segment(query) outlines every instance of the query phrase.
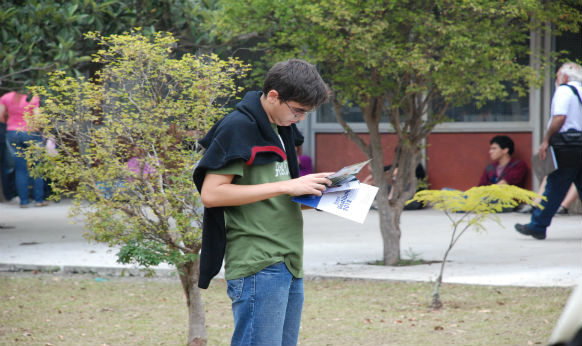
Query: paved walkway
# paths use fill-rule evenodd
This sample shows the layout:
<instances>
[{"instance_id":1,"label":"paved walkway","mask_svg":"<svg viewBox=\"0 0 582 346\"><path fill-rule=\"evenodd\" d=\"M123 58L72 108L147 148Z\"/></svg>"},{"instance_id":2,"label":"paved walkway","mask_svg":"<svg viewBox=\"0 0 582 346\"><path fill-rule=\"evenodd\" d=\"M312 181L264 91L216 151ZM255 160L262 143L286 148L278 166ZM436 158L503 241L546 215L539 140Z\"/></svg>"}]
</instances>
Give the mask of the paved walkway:
<instances>
[{"instance_id":1,"label":"paved walkway","mask_svg":"<svg viewBox=\"0 0 582 346\"><path fill-rule=\"evenodd\" d=\"M541 241L520 235L512 229L515 222L524 223L529 220L529 215L514 213L500 214L501 225L493 221L485 221L486 232L467 231L451 251L444 273L444 282L495 285L540 286L575 286L582 275L582 215L556 216L549 230L547 240ZM71 272L92 272L104 275L108 273L139 272L132 266L119 265L116 261L117 249L101 244L89 243L83 237L83 224L81 220L73 220L67 217L71 202L65 201L42 208L21 209L15 201L0 204L0 254L0 270L51 268ZM368 264L382 258L382 244L376 211L371 211L363 225L358 224L323 212L305 211L305 273L307 277L339 277L386 280L433 281L437 276L441 264L431 264L397 267L387 267ZM402 216L401 254L403 258L415 258L427 261L441 261L450 237L450 224L444 213L431 209L417 211L405 211ZM159 266L158 273L171 275L172 269L168 266Z\"/></svg>"}]
</instances>

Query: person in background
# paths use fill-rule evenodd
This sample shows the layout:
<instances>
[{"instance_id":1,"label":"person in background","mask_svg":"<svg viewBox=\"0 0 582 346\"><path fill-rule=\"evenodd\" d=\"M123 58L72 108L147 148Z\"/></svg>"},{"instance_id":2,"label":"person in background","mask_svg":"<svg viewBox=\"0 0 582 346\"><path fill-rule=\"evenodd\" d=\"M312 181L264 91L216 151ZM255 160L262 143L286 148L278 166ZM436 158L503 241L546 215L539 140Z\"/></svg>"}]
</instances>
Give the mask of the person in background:
<instances>
[{"instance_id":1,"label":"person in background","mask_svg":"<svg viewBox=\"0 0 582 346\"><path fill-rule=\"evenodd\" d=\"M494 137L490 140L489 153L490 158L493 162L487 165L479 181L477 186L482 186L496 184L506 184L513 185L524 188L528 170L527 164L523 161L512 157L514 150L514 142L510 137L503 135L499 135Z\"/></svg>"},{"instance_id":2,"label":"person in background","mask_svg":"<svg viewBox=\"0 0 582 346\"><path fill-rule=\"evenodd\" d=\"M426 177L425 170L420 162L415 169L415 176L417 180L417 188L416 192L426 189L426 184L422 184ZM391 164L383 167L384 175L388 182L388 199L392 199L392 185L397 178L398 167L395 168L392 175L392 179L387 175L392 166ZM416 210L424 208L424 204L417 201L413 201L404 205L404 210ZM374 185L372 174L367 175L361 183L370 184ZM372 210L377 210L376 200L371 207Z\"/></svg>"},{"instance_id":3,"label":"person in background","mask_svg":"<svg viewBox=\"0 0 582 346\"><path fill-rule=\"evenodd\" d=\"M308 175L313 173L312 160L310 156L302 154L302 145L297 145L296 148L300 172L299 173L300 176Z\"/></svg>"},{"instance_id":4,"label":"person in background","mask_svg":"<svg viewBox=\"0 0 582 346\"><path fill-rule=\"evenodd\" d=\"M28 164L25 158L20 156L29 145L29 141L42 142L41 134L29 128L24 116L26 114L39 112L39 97L14 91L3 95L0 99L0 118L6 119L7 130L6 135L14 162L16 191L20 199L20 208L27 208L30 206L29 187L29 182L32 181L33 189L33 198L37 207L42 207L49 204L45 199L45 181L40 178L31 179L28 169Z\"/></svg>"},{"instance_id":5,"label":"person in background","mask_svg":"<svg viewBox=\"0 0 582 346\"><path fill-rule=\"evenodd\" d=\"M561 215L568 215L570 207L575 201L578 197L578 193L577 192L576 187L573 183L569 189L565 197L560 204L560 206L556 212L556 214ZM529 204L523 204L517 211L520 213L530 213L534 211L534 207ZM546 184L547 176L542 179L542 181L538 190L538 195L543 195L545 188ZM534 200L537 203L541 203L541 197Z\"/></svg>"},{"instance_id":6,"label":"person in background","mask_svg":"<svg viewBox=\"0 0 582 346\"><path fill-rule=\"evenodd\" d=\"M570 146L562 147L553 146L556 157L558 168L547 176L544 194L546 198L541 204L543 208L537 208L533 210L529 224L515 224L516 231L523 235L530 236L538 240L546 239L547 231L552 219L571 186L573 182L578 190L578 197L582 199L582 143L578 144L574 142ZM538 154L541 160L549 159L546 154L547 150L550 145L550 139L556 134L568 133L574 138L578 135L578 140L582 140L582 98L582 66L570 62L562 65L556 73L556 89L552 98L551 107L551 116L545 136L538 150Z\"/></svg>"},{"instance_id":7,"label":"person in background","mask_svg":"<svg viewBox=\"0 0 582 346\"><path fill-rule=\"evenodd\" d=\"M232 112L217 123L199 143L207 150L195 170L193 178L205 206L200 261L199 287L207 288L210 279L220 271L224 255L227 292L232 302L234 330L230 345L297 345L304 296L303 281L303 222L300 204L292 202L292 197L306 194L321 195L331 181L325 177L332 173L316 173L299 177L299 166L295 147L301 143L295 141L300 134L295 124L306 117L308 113L325 102L329 96L329 90L314 66L303 60L292 59L275 64L267 73L262 90L248 92Z\"/></svg>"},{"instance_id":8,"label":"person in background","mask_svg":"<svg viewBox=\"0 0 582 346\"><path fill-rule=\"evenodd\" d=\"M10 150L7 144L6 135L6 121L7 115L5 111L0 116L0 178L3 195L2 197L7 201L9 201L17 195L16 192L13 162ZM3 107L0 103L0 109Z\"/></svg>"}]
</instances>

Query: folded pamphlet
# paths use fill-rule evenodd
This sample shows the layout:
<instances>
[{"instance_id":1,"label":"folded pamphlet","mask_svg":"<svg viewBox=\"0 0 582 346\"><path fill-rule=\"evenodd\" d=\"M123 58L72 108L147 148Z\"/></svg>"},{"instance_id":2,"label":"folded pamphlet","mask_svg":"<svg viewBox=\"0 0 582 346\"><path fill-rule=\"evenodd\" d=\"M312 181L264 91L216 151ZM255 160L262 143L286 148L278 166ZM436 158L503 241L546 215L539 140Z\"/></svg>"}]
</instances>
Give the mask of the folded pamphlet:
<instances>
[{"instance_id":1,"label":"folded pamphlet","mask_svg":"<svg viewBox=\"0 0 582 346\"><path fill-rule=\"evenodd\" d=\"M321 196L309 195L298 196L293 198L293 201L360 223L363 223L375 198L378 188L367 184L360 183L355 176L370 160L345 167L328 177L332 182L332 186L326 189Z\"/></svg>"},{"instance_id":2,"label":"folded pamphlet","mask_svg":"<svg viewBox=\"0 0 582 346\"><path fill-rule=\"evenodd\" d=\"M346 183L350 181L357 180L356 176L363 167L368 164L372 160L368 160L363 162L357 163L343 168L331 175L327 177L332 183L331 187L341 186L341 185Z\"/></svg>"}]
</instances>

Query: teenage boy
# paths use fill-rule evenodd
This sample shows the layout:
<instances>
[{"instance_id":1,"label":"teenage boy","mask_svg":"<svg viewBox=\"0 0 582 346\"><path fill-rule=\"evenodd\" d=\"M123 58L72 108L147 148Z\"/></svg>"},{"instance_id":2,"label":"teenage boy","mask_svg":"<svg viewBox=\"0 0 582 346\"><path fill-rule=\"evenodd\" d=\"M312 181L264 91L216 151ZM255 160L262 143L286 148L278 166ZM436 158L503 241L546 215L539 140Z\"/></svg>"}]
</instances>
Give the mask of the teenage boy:
<instances>
[{"instance_id":1,"label":"teenage boy","mask_svg":"<svg viewBox=\"0 0 582 346\"><path fill-rule=\"evenodd\" d=\"M303 224L300 204L292 202L291 197L306 194L320 195L331 182L326 178L330 173L317 173L300 177L295 147L299 132L295 124L328 99L329 91L314 66L302 60L294 59L275 64L268 72L261 92L248 92L234 111L218 122L199 143L207 149L193 176L205 207L200 265L199 287L207 288L211 279L219 272L224 256L227 293L231 299L234 323L231 345L293 345L297 343L304 296L303 289Z\"/></svg>"},{"instance_id":2,"label":"teenage boy","mask_svg":"<svg viewBox=\"0 0 582 346\"><path fill-rule=\"evenodd\" d=\"M486 167L479 181L478 186L497 184L505 184L514 185L523 188L525 187L525 182L528 170L527 164L523 161L512 157L514 150L514 143L510 137L502 135L493 137L490 141L489 154L490 158L493 162Z\"/></svg>"}]
</instances>

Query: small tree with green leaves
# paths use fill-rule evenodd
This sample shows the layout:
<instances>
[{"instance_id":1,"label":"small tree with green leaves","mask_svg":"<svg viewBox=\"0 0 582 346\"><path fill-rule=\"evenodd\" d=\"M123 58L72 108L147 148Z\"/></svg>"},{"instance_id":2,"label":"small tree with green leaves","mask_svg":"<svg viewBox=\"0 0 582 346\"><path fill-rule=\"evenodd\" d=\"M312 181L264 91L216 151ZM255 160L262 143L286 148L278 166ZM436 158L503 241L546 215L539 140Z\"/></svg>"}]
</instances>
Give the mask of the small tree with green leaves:
<instances>
[{"instance_id":1,"label":"small tree with green leaves","mask_svg":"<svg viewBox=\"0 0 582 346\"><path fill-rule=\"evenodd\" d=\"M48 87L32 88L44 100L40 115L31 120L44 136L56 140L57 154L47 153L42 146L32 147L26 155L37 163L34 172L50 179L56 196L70 196L75 203L71 213L84 215L89 239L120 246L119 261L149 267L165 262L176 266L184 290L189 311L189 345L204 345L207 341L203 306L197 285L201 239L202 208L192 178L193 167L200 155L195 149L195 143L226 110L225 105L239 90L234 81L246 74L247 69L237 60L223 61L213 55L194 56L187 54L177 58L171 55L177 41L169 34L156 33L149 39L139 32L104 37L96 33L87 34L88 38L96 40L103 48L94 55L94 62L103 66L93 80L69 77L62 73L51 74Z\"/></svg>"},{"instance_id":2,"label":"small tree with green leaves","mask_svg":"<svg viewBox=\"0 0 582 346\"><path fill-rule=\"evenodd\" d=\"M486 219L491 219L501 225L500 220L497 214L508 208L514 208L520 203L525 203L540 206L534 199L541 197L545 198L533 192L511 185L496 185L474 187L466 191L452 190L426 190L417 192L412 200L408 202L416 201L429 204L435 209L442 210L451 222L452 231L449 243L442 260L439 273L433 289L431 307L437 310L443 306L440 297L440 287L442 283L444 269L448 255L461 236L470 229L477 231L485 230L483 223Z\"/></svg>"}]
</instances>

